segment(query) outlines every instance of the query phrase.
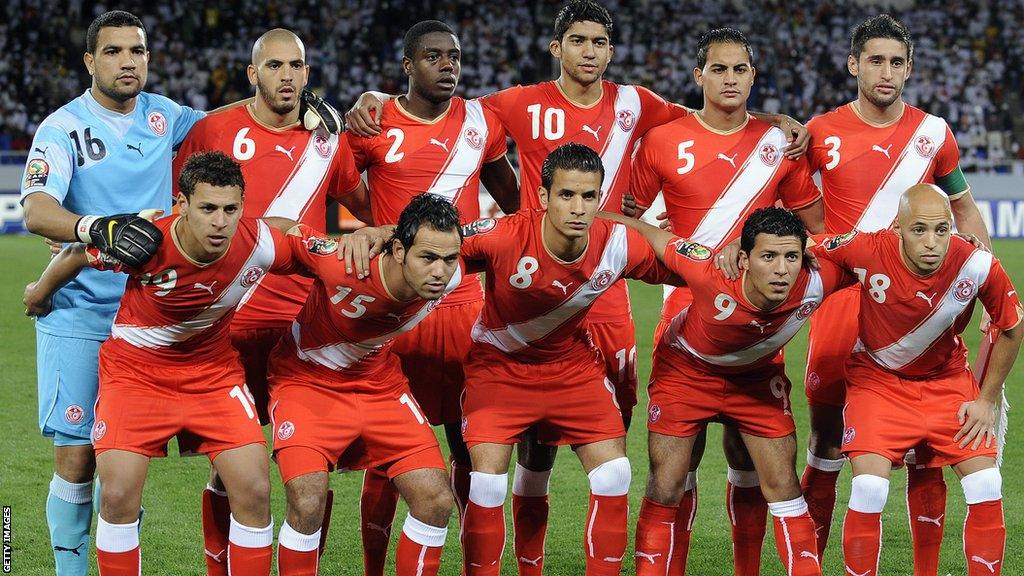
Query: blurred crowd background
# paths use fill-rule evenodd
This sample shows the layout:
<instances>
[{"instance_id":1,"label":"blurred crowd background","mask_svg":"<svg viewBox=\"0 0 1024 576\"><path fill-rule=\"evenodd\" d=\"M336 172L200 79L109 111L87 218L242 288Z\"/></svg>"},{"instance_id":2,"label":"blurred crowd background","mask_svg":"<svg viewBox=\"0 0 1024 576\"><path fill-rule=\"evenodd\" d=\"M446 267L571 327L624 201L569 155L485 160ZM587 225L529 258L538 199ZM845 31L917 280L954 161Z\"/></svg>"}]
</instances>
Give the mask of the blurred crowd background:
<instances>
[{"instance_id":1,"label":"blurred crowd background","mask_svg":"<svg viewBox=\"0 0 1024 576\"><path fill-rule=\"evenodd\" d=\"M49 113L83 92L90 82L82 61L86 28L95 15L117 7L139 15L147 26L151 56L147 89L199 109L210 109L253 94L245 75L253 40L269 28L289 27L304 39L312 72L311 87L341 109L347 109L362 91L373 88L393 93L404 90L406 82L400 67L402 38L408 26L426 17L444 20L457 29L465 52L460 93L471 98L519 83L530 83L555 78L558 68L548 52L554 16L562 2L551 0L276 0L256 2L185 1L161 3L128 0L115 4L77 0L6 0L0 14L0 153L27 149L38 123ZM904 94L907 101L947 119L957 137L966 171L1009 171L1014 161L1024 161L1024 118L1021 113L1024 66L1024 0L897 0L884 3L836 1L729 0L715 3L698 0L605 1L615 20L613 61L605 77L613 81L645 85L670 100L700 108L700 93L692 78L697 38L708 29L725 25L741 29L753 43L758 76L750 104L753 109L786 113L802 121L856 97L856 85L846 68L850 30L866 17L886 10L907 24L917 41L913 72Z\"/></svg>"}]
</instances>

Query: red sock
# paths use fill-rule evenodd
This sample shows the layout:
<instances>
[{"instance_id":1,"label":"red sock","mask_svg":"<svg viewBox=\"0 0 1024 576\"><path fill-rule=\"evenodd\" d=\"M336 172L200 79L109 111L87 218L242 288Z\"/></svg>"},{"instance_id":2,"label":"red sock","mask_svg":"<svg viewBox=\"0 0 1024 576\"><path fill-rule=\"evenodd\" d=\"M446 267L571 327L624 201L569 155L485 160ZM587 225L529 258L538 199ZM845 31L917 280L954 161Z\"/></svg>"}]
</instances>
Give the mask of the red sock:
<instances>
[{"instance_id":1,"label":"red sock","mask_svg":"<svg viewBox=\"0 0 1024 576\"><path fill-rule=\"evenodd\" d=\"M447 528L428 525L408 515L400 537L396 553L396 576L436 576L439 570L442 552L447 533Z\"/></svg>"},{"instance_id":2,"label":"red sock","mask_svg":"<svg viewBox=\"0 0 1024 576\"><path fill-rule=\"evenodd\" d=\"M584 547L586 558L586 576L616 576L620 573L627 542L628 496L598 496L591 493L584 538Z\"/></svg>"},{"instance_id":3,"label":"red sock","mask_svg":"<svg viewBox=\"0 0 1024 576\"><path fill-rule=\"evenodd\" d=\"M249 527L239 524L232 515L230 522L228 552L228 575L263 576L270 576L272 559L273 527L272 523L262 528Z\"/></svg>"},{"instance_id":4,"label":"red sock","mask_svg":"<svg viewBox=\"0 0 1024 576\"><path fill-rule=\"evenodd\" d=\"M202 496L202 525L204 541L204 552L208 576L227 576L227 557L228 537L230 521L230 509L226 493L217 491L208 486L204 490Z\"/></svg>"},{"instance_id":5,"label":"red sock","mask_svg":"<svg viewBox=\"0 0 1024 576\"><path fill-rule=\"evenodd\" d=\"M861 576L877 576L879 555L881 544L881 513L863 513L848 508L843 527L843 554L846 571Z\"/></svg>"},{"instance_id":6,"label":"red sock","mask_svg":"<svg viewBox=\"0 0 1024 576\"><path fill-rule=\"evenodd\" d=\"M470 500L467 505L464 523L462 529L466 576L496 576L500 574L502 552L505 545L504 506L482 507Z\"/></svg>"},{"instance_id":7,"label":"red sock","mask_svg":"<svg viewBox=\"0 0 1024 576\"><path fill-rule=\"evenodd\" d=\"M672 556L675 543L675 524L677 520L678 506L665 506L652 501L645 497L642 501L636 531L635 543L636 571L637 576L664 576L668 571L668 564Z\"/></svg>"},{"instance_id":8,"label":"red sock","mask_svg":"<svg viewBox=\"0 0 1024 576\"><path fill-rule=\"evenodd\" d=\"M520 496L513 493L512 500L514 539L514 545L518 568L519 576L538 576L542 574L549 507L548 496Z\"/></svg>"},{"instance_id":9,"label":"red sock","mask_svg":"<svg viewBox=\"0 0 1024 576\"><path fill-rule=\"evenodd\" d=\"M823 470L808 464L801 478L801 488L808 506L809 512L815 524L817 547L817 551L820 557L824 554L829 536L833 517L837 493L836 489L838 479L844 460L834 460L818 459L824 466L834 468L830 470ZM809 454L807 459L815 458Z\"/></svg>"},{"instance_id":10,"label":"red sock","mask_svg":"<svg viewBox=\"0 0 1024 576\"><path fill-rule=\"evenodd\" d=\"M680 576L685 575L693 523L698 509L698 493L695 485L684 493L679 505L674 527L675 531L674 541L668 576Z\"/></svg>"},{"instance_id":11,"label":"red sock","mask_svg":"<svg viewBox=\"0 0 1024 576\"><path fill-rule=\"evenodd\" d=\"M280 529L278 541L278 568L279 576L316 576L318 568L319 558L318 551L321 531L311 534L303 534L296 531L286 521Z\"/></svg>"},{"instance_id":12,"label":"red sock","mask_svg":"<svg viewBox=\"0 0 1024 576\"><path fill-rule=\"evenodd\" d=\"M738 487L731 482L727 482L726 502L732 528L732 534L734 558L734 571L736 576L760 575L761 552L766 531L768 504L763 495L759 485L743 487Z\"/></svg>"},{"instance_id":13,"label":"red sock","mask_svg":"<svg viewBox=\"0 0 1024 576\"><path fill-rule=\"evenodd\" d=\"M920 468L908 463L907 502L913 544L914 572L915 576L933 576L937 575L943 534L947 488L941 468Z\"/></svg>"},{"instance_id":14,"label":"red sock","mask_svg":"<svg viewBox=\"0 0 1024 576\"><path fill-rule=\"evenodd\" d=\"M138 576L140 573L141 557L140 548L137 547L132 550L125 552L117 553L107 552L97 549L97 564L100 576Z\"/></svg>"},{"instance_id":15,"label":"red sock","mask_svg":"<svg viewBox=\"0 0 1024 576\"><path fill-rule=\"evenodd\" d=\"M461 523L465 513L465 509L469 499L470 473L472 469L470 465L464 465L451 461L450 479L451 487L454 496L458 511L459 518Z\"/></svg>"},{"instance_id":16,"label":"red sock","mask_svg":"<svg viewBox=\"0 0 1024 576\"><path fill-rule=\"evenodd\" d=\"M969 505L964 530L964 550L968 567L968 576L986 576L999 575L1001 571L1006 537L1002 500L994 500Z\"/></svg>"},{"instance_id":17,"label":"red sock","mask_svg":"<svg viewBox=\"0 0 1024 576\"><path fill-rule=\"evenodd\" d=\"M821 576L822 572L816 546L814 522L806 510L802 515L786 517L773 516L774 531L776 544L779 555L788 576Z\"/></svg>"},{"instance_id":18,"label":"red sock","mask_svg":"<svg viewBox=\"0 0 1024 576\"><path fill-rule=\"evenodd\" d=\"M399 494L385 474L379 470L367 469L364 475L360 504L361 522L360 526L363 544L365 576L383 576L392 526L397 505Z\"/></svg>"}]
</instances>

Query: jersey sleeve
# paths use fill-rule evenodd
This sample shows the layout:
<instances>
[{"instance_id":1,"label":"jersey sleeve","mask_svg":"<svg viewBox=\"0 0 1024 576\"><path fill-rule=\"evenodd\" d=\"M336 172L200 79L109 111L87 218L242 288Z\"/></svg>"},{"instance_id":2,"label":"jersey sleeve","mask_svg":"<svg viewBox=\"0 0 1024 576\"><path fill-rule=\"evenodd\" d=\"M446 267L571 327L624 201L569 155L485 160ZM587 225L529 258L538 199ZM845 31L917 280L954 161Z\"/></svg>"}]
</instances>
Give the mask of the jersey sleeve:
<instances>
[{"instance_id":1,"label":"jersey sleeve","mask_svg":"<svg viewBox=\"0 0 1024 576\"><path fill-rule=\"evenodd\" d=\"M485 120L488 126L488 138L484 155L484 163L488 163L496 160L506 155L507 151L507 140L504 128L500 120L495 113L485 106L484 111Z\"/></svg>"},{"instance_id":2,"label":"jersey sleeve","mask_svg":"<svg viewBox=\"0 0 1024 576\"><path fill-rule=\"evenodd\" d=\"M634 154L632 170L630 177L630 193L639 205L649 208L663 187L663 181L657 169L656 142L646 136L641 141Z\"/></svg>"},{"instance_id":3,"label":"jersey sleeve","mask_svg":"<svg viewBox=\"0 0 1024 576\"><path fill-rule=\"evenodd\" d=\"M271 271L280 274L302 273L306 275L316 275L321 267L329 265L333 262L339 264L337 258L338 242L326 234L318 231L305 224L299 224L284 234L283 246L277 251L284 254L280 262L276 259ZM276 248L278 243L277 230L273 230Z\"/></svg>"},{"instance_id":4,"label":"jersey sleeve","mask_svg":"<svg viewBox=\"0 0 1024 576\"><path fill-rule=\"evenodd\" d=\"M812 248L812 252L819 261L827 261L848 271L856 267L861 267L865 261L865 257L877 259L875 251L876 245L876 234L852 231L834 235L826 234L813 236L817 244Z\"/></svg>"},{"instance_id":5,"label":"jersey sleeve","mask_svg":"<svg viewBox=\"0 0 1024 576\"><path fill-rule=\"evenodd\" d=\"M990 270L986 280L979 289L978 296L992 319L992 324L998 328L1004 330L1015 327L1022 319L1022 311L1020 299L1009 277L998 259L993 257Z\"/></svg>"},{"instance_id":6,"label":"jersey sleeve","mask_svg":"<svg viewBox=\"0 0 1024 576\"><path fill-rule=\"evenodd\" d=\"M686 283L696 282L700 275L704 273L713 256L712 250L708 247L681 237L676 237L667 243L662 259L666 267L680 277Z\"/></svg>"},{"instance_id":7,"label":"jersey sleeve","mask_svg":"<svg viewBox=\"0 0 1024 576\"><path fill-rule=\"evenodd\" d=\"M345 132L340 139L350 149L356 169L360 172L366 171L371 163L370 150L369 145L372 139L356 136L349 132Z\"/></svg>"},{"instance_id":8,"label":"jersey sleeve","mask_svg":"<svg viewBox=\"0 0 1024 576\"><path fill-rule=\"evenodd\" d=\"M851 286L857 282L857 277L847 269L832 261L824 258L818 258L818 271L821 277L825 295L830 294L847 287Z\"/></svg>"},{"instance_id":9,"label":"jersey sleeve","mask_svg":"<svg viewBox=\"0 0 1024 576\"><path fill-rule=\"evenodd\" d=\"M667 283L675 285L680 284L676 274L659 260L654 250L643 235L631 228L627 228L627 247L628 251L627 268L624 277L637 279L650 284L663 284Z\"/></svg>"},{"instance_id":10,"label":"jersey sleeve","mask_svg":"<svg viewBox=\"0 0 1024 576\"><path fill-rule=\"evenodd\" d=\"M291 241L287 233L283 232L277 228L270 226L270 230L275 249L275 258L273 263L268 271L275 274L291 274L306 272L307 267L296 258L296 250Z\"/></svg>"},{"instance_id":11,"label":"jersey sleeve","mask_svg":"<svg viewBox=\"0 0 1024 576\"><path fill-rule=\"evenodd\" d=\"M517 85L479 98L485 109L491 111L503 127L505 132L507 133L512 112L522 90L522 86Z\"/></svg>"},{"instance_id":12,"label":"jersey sleeve","mask_svg":"<svg viewBox=\"0 0 1024 576\"><path fill-rule=\"evenodd\" d=\"M824 143L825 133L825 122L824 117L818 116L810 120L807 124L807 128L811 142L806 155L809 173L813 174L819 172L825 163L823 159L827 154L828 146Z\"/></svg>"},{"instance_id":13,"label":"jersey sleeve","mask_svg":"<svg viewBox=\"0 0 1024 576\"><path fill-rule=\"evenodd\" d=\"M335 181L334 185L329 192L330 197L336 199L343 197L357 189L361 181L360 171L357 168L352 149L349 144L347 138L338 138L339 148L334 159L336 170L334 176Z\"/></svg>"},{"instance_id":14,"label":"jersey sleeve","mask_svg":"<svg viewBox=\"0 0 1024 576\"><path fill-rule=\"evenodd\" d=\"M953 133L947 124L945 128L946 133L944 142L935 156L935 175L936 185L946 193L950 200L956 200L968 192L970 188L960 166L959 148Z\"/></svg>"},{"instance_id":15,"label":"jersey sleeve","mask_svg":"<svg viewBox=\"0 0 1024 576\"><path fill-rule=\"evenodd\" d=\"M206 113L202 111L198 111L190 107L180 105L176 103L172 104L175 117L173 121L173 138L174 146L179 146L184 140L195 124L205 117Z\"/></svg>"},{"instance_id":16,"label":"jersey sleeve","mask_svg":"<svg viewBox=\"0 0 1024 576\"><path fill-rule=\"evenodd\" d=\"M486 218L469 223L462 226L463 238L461 249L461 255L466 261L483 260L488 260L489 256L500 242L501 238L508 235L503 229L508 228L506 218L499 219L491 218Z\"/></svg>"},{"instance_id":17,"label":"jersey sleeve","mask_svg":"<svg viewBox=\"0 0 1024 576\"><path fill-rule=\"evenodd\" d=\"M188 134L175 154L172 163L172 197L176 199L180 193L179 186L179 176L185 164L192 155L203 150L203 137L207 122L201 122L196 124L193 130Z\"/></svg>"},{"instance_id":18,"label":"jersey sleeve","mask_svg":"<svg viewBox=\"0 0 1024 576\"><path fill-rule=\"evenodd\" d=\"M125 264L114 258L103 253L96 247L92 245L87 245L86 252L88 266L94 269L102 271L125 272L129 272Z\"/></svg>"},{"instance_id":19,"label":"jersey sleeve","mask_svg":"<svg viewBox=\"0 0 1024 576\"><path fill-rule=\"evenodd\" d=\"M785 160L790 163L790 169L781 184L781 198L786 207L791 210L797 210L805 208L816 202L822 198L821 193L813 182L807 158L801 158L795 161Z\"/></svg>"},{"instance_id":20,"label":"jersey sleeve","mask_svg":"<svg viewBox=\"0 0 1024 576\"><path fill-rule=\"evenodd\" d=\"M22 179L21 202L29 195L36 192L43 192L54 198L58 203L62 203L67 196L73 175L77 156L74 146L67 132L48 119L41 124L34 137Z\"/></svg>"},{"instance_id":21,"label":"jersey sleeve","mask_svg":"<svg viewBox=\"0 0 1024 576\"><path fill-rule=\"evenodd\" d=\"M638 134L642 135L646 134L648 130L679 118L686 117L690 113L685 107L668 101L652 91L642 86L636 86L641 102L641 113L638 125Z\"/></svg>"}]
</instances>

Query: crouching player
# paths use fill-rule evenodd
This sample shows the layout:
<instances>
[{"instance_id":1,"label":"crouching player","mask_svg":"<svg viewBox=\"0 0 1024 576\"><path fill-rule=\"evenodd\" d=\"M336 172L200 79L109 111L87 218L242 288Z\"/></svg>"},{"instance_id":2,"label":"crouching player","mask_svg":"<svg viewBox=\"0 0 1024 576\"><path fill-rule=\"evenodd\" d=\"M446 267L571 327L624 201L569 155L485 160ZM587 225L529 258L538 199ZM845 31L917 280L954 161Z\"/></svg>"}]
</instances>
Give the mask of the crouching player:
<instances>
[{"instance_id":1,"label":"crouching player","mask_svg":"<svg viewBox=\"0 0 1024 576\"><path fill-rule=\"evenodd\" d=\"M445 465L436 438L413 397L397 356L392 351L393 339L417 326L438 304L441 299L459 286L466 272L460 261L461 230L457 210L442 197L425 194L415 197L403 211L384 252L370 260L368 277L349 275L336 256L337 244L302 225L290 230L287 237L298 262L316 277L310 296L290 330L272 353L269 366L270 410L274 435L274 453L287 493L288 513L279 535L278 565L281 576L313 575L317 573L319 540L328 490L328 472L333 469L376 469L391 480L410 507L395 556L397 576L437 575L453 502Z\"/></svg>"},{"instance_id":2,"label":"crouching player","mask_svg":"<svg viewBox=\"0 0 1024 576\"><path fill-rule=\"evenodd\" d=\"M917 465L931 468L951 465L960 479L968 507L962 540L969 575L1000 574L1006 534L1001 499L1001 475L996 465L995 406L1024 336L1020 324L1024 311L1003 266L990 254L951 234L952 214L947 196L931 184L916 184L900 198L896 229L870 233L852 232L830 238L815 249L821 261L831 260L858 275L862 285L859 340L846 367L847 389L842 450L851 459L853 484L843 532L844 558L848 574L877 575L881 536L881 514L887 499L890 469L901 463L908 450L916 449ZM989 364L980 387L967 364L967 352L959 335L969 323L976 299L980 299L1001 333L993 345Z\"/></svg>"},{"instance_id":3,"label":"crouching player","mask_svg":"<svg viewBox=\"0 0 1024 576\"><path fill-rule=\"evenodd\" d=\"M223 480L231 506L228 559L230 573L269 576L271 565L272 521L270 515L268 465L264 440L238 358L229 340L229 325L237 303L266 272L287 272L292 266L292 256L284 234L261 220L241 218L244 182L239 166L221 152L193 155L180 174L181 214L155 221L165 240L151 260L134 269L102 256L96 248L73 245L54 259L36 284L27 287L25 302L30 313L45 313L48 296L85 266L128 273L130 277L110 337L100 348L99 365L100 384L92 435L101 485L101 504L96 539L98 572L104 576L139 576L141 568L138 519L142 494L150 458L165 456L168 441L177 435L181 449L206 454Z\"/></svg>"},{"instance_id":4,"label":"crouching player","mask_svg":"<svg viewBox=\"0 0 1024 576\"><path fill-rule=\"evenodd\" d=\"M637 574L642 575L666 574L673 547L673 532L695 441L710 420L737 426L754 463L774 523L778 553L788 575L821 575L813 524L795 472L796 438L789 396L790 388L781 351L826 296L855 281L838 266L826 264L816 271L803 264L807 233L801 219L783 208L771 207L754 211L743 224L740 242L740 262L745 271L738 279L729 280L715 268L710 249L640 222L623 219L643 233L668 268L682 277L693 294L693 303L674 317L655 349L649 390L650 400L648 412L650 475L639 518L636 535Z\"/></svg>"}]
</instances>

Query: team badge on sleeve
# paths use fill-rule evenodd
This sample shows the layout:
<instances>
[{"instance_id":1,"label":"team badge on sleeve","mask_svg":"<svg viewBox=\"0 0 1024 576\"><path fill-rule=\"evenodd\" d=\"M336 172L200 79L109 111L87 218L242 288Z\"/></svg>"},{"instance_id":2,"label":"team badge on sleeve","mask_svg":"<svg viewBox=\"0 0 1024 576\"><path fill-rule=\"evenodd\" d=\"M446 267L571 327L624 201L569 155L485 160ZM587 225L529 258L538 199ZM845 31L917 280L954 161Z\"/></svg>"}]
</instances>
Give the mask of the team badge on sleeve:
<instances>
[{"instance_id":1,"label":"team badge on sleeve","mask_svg":"<svg viewBox=\"0 0 1024 576\"><path fill-rule=\"evenodd\" d=\"M829 238L824 241L824 246L827 251L832 251L848 243L857 235L857 231L852 231Z\"/></svg>"},{"instance_id":2,"label":"team badge on sleeve","mask_svg":"<svg viewBox=\"0 0 1024 576\"><path fill-rule=\"evenodd\" d=\"M333 254L337 252L338 244L335 240L328 238L309 237L303 242L309 253L316 255L325 256Z\"/></svg>"},{"instance_id":3,"label":"team badge on sleeve","mask_svg":"<svg viewBox=\"0 0 1024 576\"><path fill-rule=\"evenodd\" d=\"M684 239L679 239L675 241L676 248L676 252L680 255L695 261L702 261L710 259L712 255L712 251L707 247L701 244L695 242L691 242Z\"/></svg>"},{"instance_id":4,"label":"team badge on sleeve","mask_svg":"<svg viewBox=\"0 0 1024 576\"><path fill-rule=\"evenodd\" d=\"M462 226L463 234L464 237L470 237L479 234L483 234L489 232L495 228L497 223L496 219L490 218L485 219L481 219Z\"/></svg>"},{"instance_id":5,"label":"team badge on sleeve","mask_svg":"<svg viewBox=\"0 0 1024 576\"><path fill-rule=\"evenodd\" d=\"M25 188L36 186L45 186L48 180L49 166L45 160L37 158L29 161L26 169Z\"/></svg>"}]
</instances>

